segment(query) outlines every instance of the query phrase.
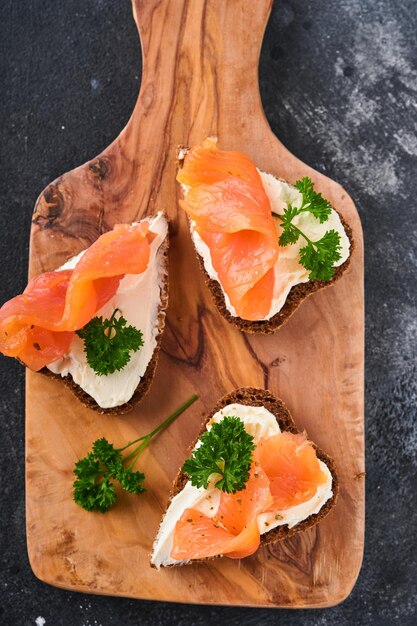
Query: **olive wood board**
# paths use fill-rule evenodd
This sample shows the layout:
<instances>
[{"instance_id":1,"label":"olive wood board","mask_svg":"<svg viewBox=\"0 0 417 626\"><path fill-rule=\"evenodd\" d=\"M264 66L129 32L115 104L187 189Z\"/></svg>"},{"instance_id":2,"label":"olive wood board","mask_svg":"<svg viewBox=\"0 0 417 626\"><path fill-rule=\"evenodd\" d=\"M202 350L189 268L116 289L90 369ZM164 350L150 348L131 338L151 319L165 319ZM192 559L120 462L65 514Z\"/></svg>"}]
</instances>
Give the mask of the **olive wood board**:
<instances>
[{"instance_id":1,"label":"olive wood board","mask_svg":"<svg viewBox=\"0 0 417 626\"><path fill-rule=\"evenodd\" d=\"M143 66L141 89L133 114L118 138L96 158L53 181L41 194L35 206L30 244L30 275L56 268L118 222L130 222L163 209L170 217L170 299L165 333L154 383L144 402L126 416L100 415L83 406L61 382L28 371L26 398L26 489L28 553L35 576L50 584L82 592L178 602L277 607L327 607L342 601L351 591L361 566L364 538L364 332L363 241L359 217L351 199L339 185L310 168L288 152L271 131L263 113L258 88L258 64L262 37L271 8L271 0L194 0L133 0L133 11L141 39ZM245 335L224 320L214 306L193 251L185 215L178 207L179 188L175 183L177 146L196 144L208 135L218 135L220 147L248 152L259 168L291 182L307 174L351 226L356 244L350 267L339 282L307 299L284 327L271 336ZM207 411L225 394L240 386L267 387L287 404L299 429L305 428L312 439L336 461L341 488L337 506L320 525L281 543L264 547L246 560L219 559L189 566L158 571L149 566L149 554L175 477ZM146 474L147 493L139 496L121 494L117 505L107 514L85 512L71 501L74 462L85 455L95 439L103 435L118 446L152 429L195 391L201 398L148 448L139 464Z\"/></svg>"}]
</instances>

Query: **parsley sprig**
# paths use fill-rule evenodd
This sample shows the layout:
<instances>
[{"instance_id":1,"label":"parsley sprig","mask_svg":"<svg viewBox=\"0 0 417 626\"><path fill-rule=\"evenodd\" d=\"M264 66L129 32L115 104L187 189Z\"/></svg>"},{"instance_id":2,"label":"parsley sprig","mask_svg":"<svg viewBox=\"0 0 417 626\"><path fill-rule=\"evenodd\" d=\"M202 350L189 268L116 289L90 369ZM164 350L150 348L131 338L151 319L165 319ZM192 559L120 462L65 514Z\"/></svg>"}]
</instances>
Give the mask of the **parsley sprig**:
<instances>
[{"instance_id":1,"label":"parsley sprig","mask_svg":"<svg viewBox=\"0 0 417 626\"><path fill-rule=\"evenodd\" d=\"M211 428L200 437L201 444L193 451L192 458L186 460L182 469L188 476L193 486L207 488L210 479L214 479L214 486L225 492L234 493L245 488L245 484L248 480L252 459L252 453L255 448L253 437L245 430L243 422L236 416L225 416L220 422L212 424Z\"/></svg>"},{"instance_id":2,"label":"parsley sprig","mask_svg":"<svg viewBox=\"0 0 417 626\"><path fill-rule=\"evenodd\" d=\"M301 235L307 244L299 250L301 265L310 271L309 280L329 281L335 273L334 265L341 257L340 251L341 247L340 236L336 230L332 229L326 232L320 240L313 241L293 223L294 218L304 212L310 212L321 224L327 221L332 210L329 202L319 193L314 190L314 185L310 178L304 177L294 183L302 196L301 206L297 208L290 204L285 208L283 215L273 212L273 216L281 219L283 231L279 239L280 246L285 246L295 244Z\"/></svg>"},{"instance_id":3,"label":"parsley sprig","mask_svg":"<svg viewBox=\"0 0 417 626\"><path fill-rule=\"evenodd\" d=\"M150 442L153 437L163 430L197 400L198 396L194 394L172 414L151 432L134 440L121 448L116 448L104 437L97 440L93 443L92 450L82 459L75 464L74 472L76 479L73 484L73 498L76 503L87 511L98 511L103 513L109 510L115 503L117 499L114 481L118 481L124 490L133 494L138 494L145 491L143 484L145 477L144 473L133 469L137 461ZM123 452L134 444L138 444L128 455L122 456Z\"/></svg>"},{"instance_id":4,"label":"parsley sprig","mask_svg":"<svg viewBox=\"0 0 417 626\"><path fill-rule=\"evenodd\" d=\"M128 326L125 318L121 315L117 319L116 314L121 312L116 308L109 320L102 317L95 317L88 322L84 327L76 332L79 337L84 340L84 351L86 355L88 365L92 368L97 375L101 376L113 373L124 368L131 359L131 353L138 351L143 344L143 336L141 331L132 326Z\"/></svg>"}]
</instances>

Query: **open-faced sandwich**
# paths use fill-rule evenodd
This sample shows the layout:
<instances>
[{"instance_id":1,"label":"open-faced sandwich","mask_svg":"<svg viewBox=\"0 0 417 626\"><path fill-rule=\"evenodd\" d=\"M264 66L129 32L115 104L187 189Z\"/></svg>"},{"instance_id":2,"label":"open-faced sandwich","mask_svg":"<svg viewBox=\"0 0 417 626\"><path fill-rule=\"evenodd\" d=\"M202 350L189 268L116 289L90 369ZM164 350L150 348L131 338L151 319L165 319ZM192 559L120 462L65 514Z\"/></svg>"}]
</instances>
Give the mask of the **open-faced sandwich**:
<instances>
[{"instance_id":1,"label":"open-faced sandwich","mask_svg":"<svg viewBox=\"0 0 417 626\"><path fill-rule=\"evenodd\" d=\"M168 295L167 253L168 249L168 225L164 213L131 224L120 224L102 235L88 248L54 271L44 273L32 278L24 292L4 304L0 310L0 351L5 355L15 357L30 369L58 378L68 385L83 403L102 413L122 413L131 409L146 393L152 381L164 326Z\"/></svg>"},{"instance_id":2,"label":"open-faced sandwich","mask_svg":"<svg viewBox=\"0 0 417 626\"><path fill-rule=\"evenodd\" d=\"M259 171L249 157L242 153L218 150L215 138L208 138L201 144L190 149L181 148L178 155L180 167L176 178L182 187L183 198L179 203L189 216L192 239L215 302L221 314L229 321L245 332L271 333L283 324L307 296L337 280L347 268L353 242L350 228L328 201L315 191L312 181L305 177L292 185L269 174Z\"/></svg>"},{"instance_id":3,"label":"open-faced sandwich","mask_svg":"<svg viewBox=\"0 0 417 626\"><path fill-rule=\"evenodd\" d=\"M154 544L151 563L155 567L180 565L215 557L243 558L254 553L260 546L287 538L318 523L327 515L335 503L338 491L338 481L333 461L303 434L297 430L289 412L281 400L277 399L268 391L254 388L242 388L226 396L219 402L203 425L200 435L192 451L192 457L187 460L175 480L172 495Z\"/></svg>"}]
</instances>

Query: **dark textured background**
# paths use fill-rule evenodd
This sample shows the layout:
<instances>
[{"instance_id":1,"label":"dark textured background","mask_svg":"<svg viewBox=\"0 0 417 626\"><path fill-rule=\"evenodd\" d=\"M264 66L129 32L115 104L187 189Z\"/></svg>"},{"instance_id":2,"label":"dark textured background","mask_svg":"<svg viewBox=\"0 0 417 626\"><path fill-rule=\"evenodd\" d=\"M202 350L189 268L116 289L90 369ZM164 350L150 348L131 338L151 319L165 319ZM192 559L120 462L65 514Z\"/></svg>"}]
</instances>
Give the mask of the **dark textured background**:
<instances>
[{"instance_id":1,"label":"dark textured background","mask_svg":"<svg viewBox=\"0 0 417 626\"><path fill-rule=\"evenodd\" d=\"M359 579L350 597L341 606L321 611L285 611L186 606L88 596L61 591L37 581L31 573L26 554L24 494L24 372L18 364L1 357L0 512L0 625L32 625L36 623L73 626L193 624L251 624L384 625L417 623L417 533L416 472L417 466L416 380L417 280L416 264L417 48L417 0L277 0L266 32L260 64L261 92L265 110L274 132L292 152L311 165L342 183L354 198L362 219L366 245L367 364L366 369L367 521L365 558ZM124 126L135 103L140 81L139 44L128 0L0 0L0 270L1 302L25 288L31 212L37 195L51 179L90 158L105 148Z\"/></svg>"}]
</instances>

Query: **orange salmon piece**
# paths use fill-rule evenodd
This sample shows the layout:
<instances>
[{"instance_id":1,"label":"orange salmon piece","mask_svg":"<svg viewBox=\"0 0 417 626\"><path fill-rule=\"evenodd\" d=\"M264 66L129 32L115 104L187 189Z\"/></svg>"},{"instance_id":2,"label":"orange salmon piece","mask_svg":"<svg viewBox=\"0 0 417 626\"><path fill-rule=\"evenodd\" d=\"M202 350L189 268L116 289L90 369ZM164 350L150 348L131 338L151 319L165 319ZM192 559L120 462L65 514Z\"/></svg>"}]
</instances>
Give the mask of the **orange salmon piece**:
<instances>
[{"instance_id":1,"label":"orange salmon piece","mask_svg":"<svg viewBox=\"0 0 417 626\"><path fill-rule=\"evenodd\" d=\"M264 189L260 175L250 158L242 153L218 150L215 139L209 137L202 144L191 149L184 159L184 164L176 179L186 187L185 199L179 203L193 221L195 230L210 249L211 260L222 286L237 314L244 319L255 320L265 318L271 307L274 288L274 267L279 255L278 235L273 220L269 199Z\"/></svg>"}]
</instances>

